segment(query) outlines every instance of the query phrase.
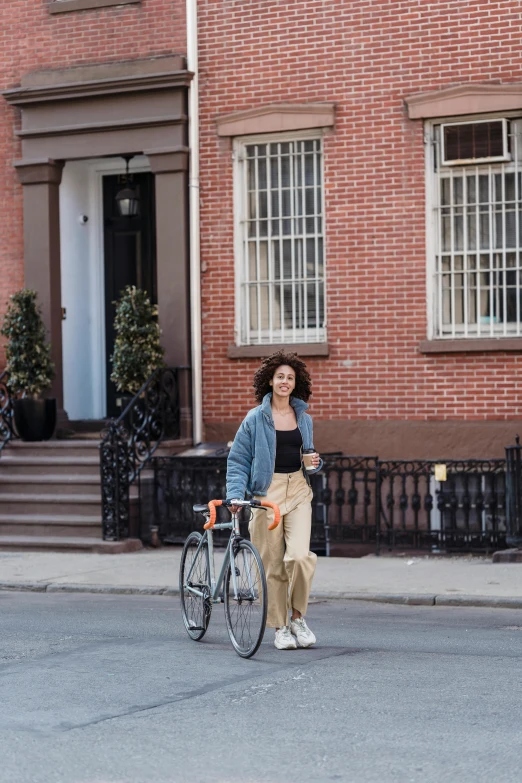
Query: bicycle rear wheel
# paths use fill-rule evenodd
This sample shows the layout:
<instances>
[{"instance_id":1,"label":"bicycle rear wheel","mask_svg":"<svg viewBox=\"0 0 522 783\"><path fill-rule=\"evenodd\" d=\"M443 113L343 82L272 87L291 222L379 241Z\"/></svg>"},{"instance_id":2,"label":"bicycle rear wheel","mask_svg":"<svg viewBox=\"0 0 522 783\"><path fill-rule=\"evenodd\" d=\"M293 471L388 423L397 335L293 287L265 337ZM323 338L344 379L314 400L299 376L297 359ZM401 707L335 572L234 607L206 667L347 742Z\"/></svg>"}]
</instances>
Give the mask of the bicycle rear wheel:
<instances>
[{"instance_id":1,"label":"bicycle rear wheel","mask_svg":"<svg viewBox=\"0 0 522 783\"><path fill-rule=\"evenodd\" d=\"M203 536L197 532L192 532L188 537L185 542L181 557L179 581L182 615L183 621L188 634L195 642L202 639L208 627L212 610L209 566L208 545L207 541L197 551Z\"/></svg>"},{"instance_id":2,"label":"bicycle rear wheel","mask_svg":"<svg viewBox=\"0 0 522 783\"><path fill-rule=\"evenodd\" d=\"M267 590L265 572L261 558L257 550L250 541L243 539L233 545L233 572L229 562L224 579L224 605L227 628L232 645L240 657L248 658L254 655L262 641L265 629L267 613Z\"/></svg>"}]
</instances>

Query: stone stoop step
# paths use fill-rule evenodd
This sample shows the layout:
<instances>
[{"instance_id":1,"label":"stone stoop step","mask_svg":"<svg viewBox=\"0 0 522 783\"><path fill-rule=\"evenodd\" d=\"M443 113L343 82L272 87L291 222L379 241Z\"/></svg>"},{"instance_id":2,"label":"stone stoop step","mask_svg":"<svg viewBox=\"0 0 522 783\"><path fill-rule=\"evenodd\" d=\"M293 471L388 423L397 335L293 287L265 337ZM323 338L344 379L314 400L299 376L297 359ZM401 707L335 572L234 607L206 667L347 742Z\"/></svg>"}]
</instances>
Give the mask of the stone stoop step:
<instances>
[{"instance_id":1,"label":"stone stoop step","mask_svg":"<svg viewBox=\"0 0 522 783\"><path fill-rule=\"evenodd\" d=\"M0 457L0 550L108 551L122 551L122 542L103 542L101 535L101 500L99 440L70 440L33 443L15 441L7 445ZM124 551L136 550L136 544L131 544Z\"/></svg>"},{"instance_id":2,"label":"stone stoop step","mask_svg":"<svg viewBox=\"0 0 522 783\"><path fill-rule=\"evenodd\" d=\"M115 554L138 551L144 547L139 539L127 539L123 541L104 541L100 538L96 539L77 536L59 536L55 537L43 536L18 536L0 535L0 551L56 551L85 552Z\"/></svg>"}]
</instances>

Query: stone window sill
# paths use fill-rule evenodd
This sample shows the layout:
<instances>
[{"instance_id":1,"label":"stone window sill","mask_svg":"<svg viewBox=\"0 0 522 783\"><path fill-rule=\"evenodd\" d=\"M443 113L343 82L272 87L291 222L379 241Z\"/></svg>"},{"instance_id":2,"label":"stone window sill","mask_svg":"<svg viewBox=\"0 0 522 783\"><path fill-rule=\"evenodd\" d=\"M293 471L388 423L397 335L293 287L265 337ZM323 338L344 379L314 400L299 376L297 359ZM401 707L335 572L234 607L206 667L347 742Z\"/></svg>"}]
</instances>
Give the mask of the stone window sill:
<instances>
[{"instance_id":1,"label":"stone window sill","mask_svg":"<svg viewBox=\"0 0 522 783\"><path fill-rule=\"evenodd\" d=\"M487 352L522 352L522 338L518 337L504 338L495 338L431 340L424 340L420 342L419 347L420 352L424 354Z\"/></svg>"},{"instance_id":2,"label":"stone window sill","mask_svg":"<svg viewBox=\"0 0 522 783\"><path fill-rule=\"evenodd\" d=\"M329 356L329 347L327 343L308 343L306 344L279 344L257 345L243 346L229 345L227 351L227 355L230 359L253 358L264 358L279 350L284 350L288 352L295 352L300 356Z\"/></svg>"},{"instance_id":3,"label":"stone window sill","mask_svg":"<svg viewBox=\"0 0 522 783\"><path fill-rule=\"evenodd\" d=\"M88 10L112 6L120 6L139 3L142 0L51 0L49 8L50 14L57 14L78 11Z\"/></svg>"}]
</instances>

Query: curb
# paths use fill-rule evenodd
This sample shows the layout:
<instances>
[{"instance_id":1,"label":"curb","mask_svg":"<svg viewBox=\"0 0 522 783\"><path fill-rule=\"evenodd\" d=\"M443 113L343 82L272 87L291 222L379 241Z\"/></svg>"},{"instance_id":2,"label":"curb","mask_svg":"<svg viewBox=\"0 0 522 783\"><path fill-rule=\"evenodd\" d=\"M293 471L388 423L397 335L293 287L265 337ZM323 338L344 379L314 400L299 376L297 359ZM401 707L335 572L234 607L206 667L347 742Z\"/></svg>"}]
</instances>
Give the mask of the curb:
<instances>
[{"instance_id":1,"label":"curb","mask_svg":"<svg viewBox=\"0 0 522 783\"><path fill-rule=\"evenodd\" d=\"M343 592L338 591L334 592L315 591L310 596L311 599L348 600L352 600L381 603L433 606L435 603L436 596L431 594L397 594L365 593Z\"/></svg>"},{"instance_id":2,"label":"curb","mask_svg":"<svg viewBox=\"0 0 522 783\"><path fill-rule=\"evenodd\" d=\"M476 596L436 596L435 604L438 606L455 606L462 605L474 607L503 608L522 609L522 597L498 597Z\"/></svg>"},{"instance_id":3,"label":"curb","mask_svg":"<svg viewBox=\"0 0 522 783\"><path fill-rule=\"evenodd\" d=\"M317 591L310 594L310 599L362 601L367 602L402 605L420 606L473 607L522 609L522 597L498 597L463 595L453 596L430 594L360 593L335 591ZM95 585L71 584L62 584L34 582L0 582L0 591L54 593L83 593L117 595L157 595L170 597L179 595L179 588L170 586Z\"/></svg>"},{"instance_id":4,"label":"curb","mask_svg":"<svg viewBox=\"0 0 522 783\"><path fill-rule=\"evenodd\" d=\"M103 594L144 595L174 595L179 594L179 589L166 586L144 586L140 587L129 585L89 585L60 583L56 584L50 583L8 582L0 582L0 591L10 591L58 593L80 593Z\"/></svg>"}]
</instances>

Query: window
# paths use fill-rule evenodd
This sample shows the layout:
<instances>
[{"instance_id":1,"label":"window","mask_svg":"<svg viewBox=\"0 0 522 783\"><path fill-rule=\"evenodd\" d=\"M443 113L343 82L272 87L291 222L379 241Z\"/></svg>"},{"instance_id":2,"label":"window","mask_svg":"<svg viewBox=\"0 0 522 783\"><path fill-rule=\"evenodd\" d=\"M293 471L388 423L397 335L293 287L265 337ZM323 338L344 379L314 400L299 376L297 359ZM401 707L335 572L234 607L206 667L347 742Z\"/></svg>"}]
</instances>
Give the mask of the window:
<instances>
[{"instance_id":1,"label":"window","mask_svg":"<svg viewBox=\"0 0 522 783\"><path fill-rule=\"evenodd\" d=\"M317 343L325 340L324 234L322 156L322 140L316 135L295 139L266 137L262 140L237 140L235 144L236 178L235 224L237 267L237 313L236 342L241 345L289 343Z\"/></svg>"},{"instance_id":2,"label":"window","mask_svg":"<svg viewBox=\"0 0 522 783\"><path fill-rule=\"evenodd\" d=\"M466 163L491 162L510 159L507 141L507 119L491 121L480 121L469 123L446 124L441 126L442 156L442 165L456 165Z\"/></svg>"},{"instance_id":3,"label":"window","mask_svg":"<svg viewBox=\"0 0 522 783\"><path fill-rule=\"evenodd\" d=\"M438 338L521 336L522 332L522 217L521 120L513 118L498 122L463 123L457 132L454 125L431 125L432 155L430 159L430 183L428 193L430 220L428 231L433 238L434 251L431 259L433 298L432 313L433 337ZM459 155L467 156L466 162L456 166ZM445 160L444 154L454 156L454 160ZM452 129L449 136L444 135L448 128Z\"/></svg>"}]
</instances>

